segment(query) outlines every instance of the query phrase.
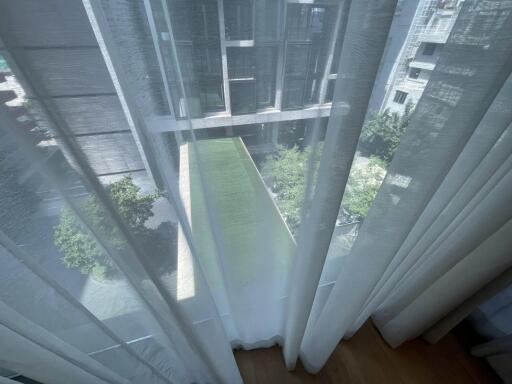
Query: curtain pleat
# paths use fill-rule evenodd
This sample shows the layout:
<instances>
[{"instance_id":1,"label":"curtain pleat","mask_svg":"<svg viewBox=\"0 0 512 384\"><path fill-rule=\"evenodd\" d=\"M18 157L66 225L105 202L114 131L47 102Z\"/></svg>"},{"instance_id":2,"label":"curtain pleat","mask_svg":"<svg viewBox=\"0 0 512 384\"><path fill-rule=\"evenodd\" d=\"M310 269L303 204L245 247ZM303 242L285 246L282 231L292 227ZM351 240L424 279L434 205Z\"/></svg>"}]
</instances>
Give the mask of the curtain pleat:
<instances>
[{"instance_id":1,"label":"curtain pleat","mask_svg":"<svg viewBox=\"0 0 512 384\"><path fill-rule=\"evenodd\" d=\"M488 3L466 2L462 8L436 67L410 121L408 130L402 139L391 166L350 253L341 262L341 270L325 304L312 318L317 320L309 326L301 348L301 358L316 370L322 366L340 339L345 335L356 330L378 307L383 301L371 300L372 291L383 299L387 298L391 288L385 284L406 255L404 251L397 260L395 257L442 184L456 160L464 150L502 88L510 73L511 31L510 15L508 11L500 24L493 24L494 14L486 12L498 4ZM492 137L498 137L511 121L505 115L504 124L497 120L498 127L490 132L487 148L493 145ZM452 196L464 180L462 174L448 183L456 183L447 197ZM486 155L485 145L472 161L476 163ZM499 3L508 10L510 3ZM465 174L471 174L473 168L468 168ZM379 280L383 286L382 290L378 290ZM360 315L366 301L368 305ZM397 274L394 279L403 277ZM479 23L474 22L478 16Z\"/></svg>"},{"instance_id":2,"label":"curtain pleat","mask_svg":"<svg viewBox=\"0 0 512 384\"><path fill-rule=\"evenodd\" d=\"M389 303L389 309L385 306L375 315L374 320L381 333L392 346L396 346L410 338L418 336L434 323L441 319L443 315L457 306L466 298L497 277L504 270L512 265L510 254L511 240L510 242L511 220L504 225L477 248L447 270L427 288L421 291L412 286L408 288L417 293L416 297L404 307L396 308L395 316L378 316L387 313L391 314L395 309Z\"/></svg>"},{"instance_id":3,"label":"curtain pleat","mask_svg":"<svg viewBox=\"0 0 512 384\"><path fill-rule=\"evenodd\" d=\"M18 364L30 366L30 370L37 377L42 377L57 382L63 382L64 377L58 378L60 374L75 376L77 381L97 383L125 384L130 382L100 364L92 358L70 346L42 328L22 316L4 304L0 302L2 317L0 324L0 330L2 338L17 339L17 344L9 343L9 349L2 348L2 360L8 362L8 368L16 371L20 370ZM43 365L51 356L53 360L47 368Z\"/></svg>"},{"instance_id":4,"label":"curtain pleat","mask_svg":"<svg viewBox=\"0 0 512 384\"><path fill-rule=\"evenodd\" d=\"M350 170L374 81L394 11L396 1L358 1L351 2L342 52L339 63L339 80L336 85L332 110L327 129L325 144L320 162L315 190L311 206L305 213L299 235L299 240L292 272L286 319L284 346L283 354L288 368L294 367L320 278L338 213L333 207L339 207Z\"/></svg>"},{"instance_id":5,"label":"curtain pleat","mask_svg":"<svg viewBox=\"0 0 512 384\"><path fill-rule=\"evenodd\" d=\"M373 304L382 302L393 287L419 263L424 262L439 242L448 236L464 217L463 210L467 215L480 200L476 197L485 197L489 190L509 170L510 162L511 133L509 123L512 118L512 114L509 109L503 107L512 101L511 95L512 87L508 79L500 93L463 151L441 185L416 223L372 293L354 327L352 332L360 326L362 319L367 318L371 307L370 300Z\"/></svg>"}]
</instances>

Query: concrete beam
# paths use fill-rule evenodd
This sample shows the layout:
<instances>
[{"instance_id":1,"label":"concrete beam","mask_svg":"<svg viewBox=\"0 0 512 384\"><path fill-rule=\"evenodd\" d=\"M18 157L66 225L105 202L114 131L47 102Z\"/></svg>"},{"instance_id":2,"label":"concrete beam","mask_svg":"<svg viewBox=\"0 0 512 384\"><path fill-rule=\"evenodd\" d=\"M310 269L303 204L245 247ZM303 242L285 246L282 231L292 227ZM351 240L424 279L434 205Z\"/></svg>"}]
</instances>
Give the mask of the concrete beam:
<instances>
[{"instance_id":1,"label":"concrete beam","mask_svg":"<svg viewBox=\"0 0 512 384\"><path fill-rule=\"evenodd\" d=\"M331 104L320 105L298 110L282 111L273 110L244 115L231 116L227 115L220 115L194 119L189 120L193 129L198 129L222 127L234 126L250 124L256 124L295 120L310 119L330 116ZM184 131L189 129L189 122L186 120L175 120L170 116L159 116L148 120L147 125L152 132L161 132ZM342 111L344 113L348 112L349 107L345 105Z\"/></svg>"}]
</instances>

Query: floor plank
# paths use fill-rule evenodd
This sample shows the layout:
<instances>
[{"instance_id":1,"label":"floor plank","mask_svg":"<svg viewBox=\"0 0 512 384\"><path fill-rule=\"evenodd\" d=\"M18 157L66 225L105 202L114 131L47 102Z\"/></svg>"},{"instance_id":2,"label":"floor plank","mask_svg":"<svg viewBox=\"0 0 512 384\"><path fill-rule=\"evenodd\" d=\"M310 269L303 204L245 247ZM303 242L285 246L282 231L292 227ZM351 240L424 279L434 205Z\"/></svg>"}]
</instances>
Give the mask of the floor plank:
<instances>
[{"instance_id":1,"label":"floor plank","mask_svg":"<svg viewBox=\"0 0 512 384\"><path fill-rule=\"evenodd\" d=\"M471 356L467 353L454 335L450 334L434 346L419 339L408 342L396 349L392 349L385 343L371 323L367 322L352 339L340 343L323 369L316 375L309 375L299 362L296 371L287 372L282 358L281 349L277 347L247 351L235 351L236 360L246 384L295 384L300 383L327 384L336 383L365 384L382 383L405 384L413 383L424 384L443 384L500 383L499 379L484 361Z\"/></svg>"}]
</instances>

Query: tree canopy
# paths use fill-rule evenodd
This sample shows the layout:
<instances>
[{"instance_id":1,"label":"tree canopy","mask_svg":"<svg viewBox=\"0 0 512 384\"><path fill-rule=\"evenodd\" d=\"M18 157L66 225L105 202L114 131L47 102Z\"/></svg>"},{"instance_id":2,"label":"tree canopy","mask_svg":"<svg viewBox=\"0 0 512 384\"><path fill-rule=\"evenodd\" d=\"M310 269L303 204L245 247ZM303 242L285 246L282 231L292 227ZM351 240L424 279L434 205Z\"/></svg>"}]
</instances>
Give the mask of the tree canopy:
<instances>
[{"instance_id":1,"label":"tree canopy","mask_svg":"<svg viewBox=\"0 0 512 384\"><path fill-rule=\"evenodd\" d=\"M413 102L408 102L405 107L404 113L400 114L396 112L389 112L389 110L379 113L373 113L365 123L362 130L360 141L363 154L370 156L377 156L389 164L390 163L404 133L408 126L410 118L414 108Z\"/></svg>"},{"instance_id":2,"label":"tree canopy","mask_svg":"<svg viewBox=\"0 0 512 384\"><path fill-rule=\"evenodd\" d=\"M305 191L305 182L309 156L311 151L309 146L304 151L295 146L291 148L279 147L278 152L275 154L267 157L263 165L261 172L264 179L276 195L277 204L291 232L295 234L300 222L301 209Z\"/></svg>"},{"instance_id":3,"label":"tree canopy","mask_svg":"<svg viewBox=\"0 0 512 384\"><path fill-rule=\"evenodd\" d=\"M277 153L267 158L262 167L262 175L275 195L277 204L284 218L292 233L296 235L300 222L306 184L307 170L311 148L307 147L302 151L296 147L288 148L280 147ZM342 205L349 214L361 218L365 217L385 176L386 166L385 162L375 156L367 160L361 158L355 161L348 180ZM317 164L322 148L320 144L315 160L312 164Z\"/></svg>"},{"instance_id":4,"label":"tree canopy","mask_svg":"<svg viewBox=\"0 0 512 384\"><path fill-rule=\"evenodd\" d=\"M386 166L385 162L377 157L371 157L367 162L355 161L352 168L348 179L343 198L342 205L350 214L359 216L361 218L366 217L369 209L375 198L386 173Z\"/></svg>"},{"instance_id":5,"label":"tree canopy","mask_svg":"<svg viewBox=\"0 0 512 384\"><path fill-rule=\"evenodd\" d=\"M169 222L161 223L158 228L149 228L145 225L147 220L153 216L152 207L160 193L140 194L140 189L133 181L131 177L124 178L106 187L108 194L117 208L120 215L129 228L132 235L151 256L158 257L170 258L169 252L170 248L169 230L173 230ZM86 274L91 273L96 277L102 279L115 276L115 268L106 254L69 208L65 206L61 213L59 223L54 230L54 243L61 252L63 262L69 267L76 267ZM95 195L89 195L81 204L82 211L87 217L95 228L106 236L111 245L121 252L126 251L126 245L119 233L117 228L111 224L108 214L99 203Z\"/></svg>"}]
</instances>

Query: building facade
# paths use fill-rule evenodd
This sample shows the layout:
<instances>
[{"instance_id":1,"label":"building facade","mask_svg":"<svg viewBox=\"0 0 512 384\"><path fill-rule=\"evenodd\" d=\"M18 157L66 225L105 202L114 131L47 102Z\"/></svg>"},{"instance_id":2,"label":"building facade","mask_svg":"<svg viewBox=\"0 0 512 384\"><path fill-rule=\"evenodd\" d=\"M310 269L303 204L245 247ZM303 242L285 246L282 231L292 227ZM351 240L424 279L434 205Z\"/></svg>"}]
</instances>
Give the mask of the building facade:
<instances>
[{"instance_id":1,"label":"building facade","mask_svg":"<svg viewBox=\"0 0 512 384\"><path fill-rule=\"evenodd\" d=\"M296 141L304 138L308 120L329 115L337 73L338 61L347 13L347 3L339 0L305 1L247 0L171 0L161 8L156 4L146 9L156 53L160 58L159 69L164 82L168 113L151 118L149 124L156 131L188 131L190 123L199 137L236 136L242 134L252 152L265 151L278 144L280 133L288 137L291 131L298 132Z\"/></svg>"},{"instance_id":2,"label":"building facade","mask_svg":"<svg viewBox=\"0 0 512 384\"><path fill-rule=\"evenodd\" d=\"M387 110L394 112L403 113L406 104L410 102L416 104L420 98L427 84L454 24L463 1L457 0L420 0L410 24L410 28L399 55L395 59L394 69L390 74L385 89L385 94L380 104L380 111Z\"/></svg>"}]
</instances>

